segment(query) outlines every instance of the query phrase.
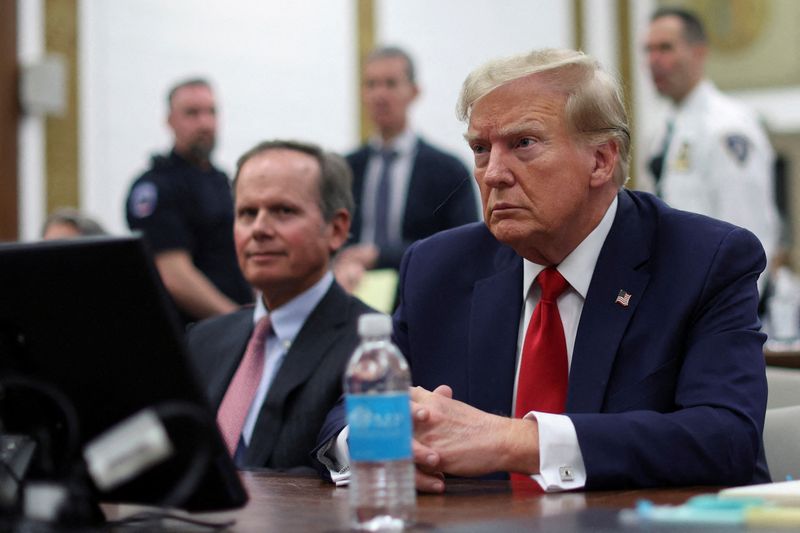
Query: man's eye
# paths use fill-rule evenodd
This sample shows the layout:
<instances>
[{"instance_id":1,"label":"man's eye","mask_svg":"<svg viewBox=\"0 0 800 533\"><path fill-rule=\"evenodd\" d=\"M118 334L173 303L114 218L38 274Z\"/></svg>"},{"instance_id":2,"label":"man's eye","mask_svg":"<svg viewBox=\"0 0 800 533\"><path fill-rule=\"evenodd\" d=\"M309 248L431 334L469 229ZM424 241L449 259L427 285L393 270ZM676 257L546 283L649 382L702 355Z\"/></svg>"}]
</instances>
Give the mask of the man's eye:
<instances>
[{"instance_id":1,"label":"man's eye","mask_svg":"<svg viewBox=\"0 0 800 533\"><path fill-rule=\"evenodd\" d=\"M257 212L255 209L247 208L240 208L237 212L237 216L240 218L255 218Z\"/></svg>"},{"instance_id":2,"label":"man's eye","mask_svg":"<svg viewBox=\"0 0 800 533\"><path fill-rule=\"evenodd\" d=\"M273 209L274 214L278 216L286 216L294 214L297 210L295 208L287 206L278 206Z\"/></svg>"},{"instance_id":3,"label":"man's eye","mask_svg":"<svg viewBox=\"0 0 800 533\"><path fill-rule=\"evenodd\" d=\"M471 148L474 154L477 155L482 154L487 152L486 146L477 144L476 145L472 145Z\"/></svg>"},{"instance_id":4,"label":"man's eye","mask_svg":"<svg viewBox=\"0 0 800 533\"><path fill-rule=\"evenodd\" d=\"M523 148L529 147L535 144L535 139L527 137L519 140L517 144L518 147Z\"/></svg>"}]
</instances>

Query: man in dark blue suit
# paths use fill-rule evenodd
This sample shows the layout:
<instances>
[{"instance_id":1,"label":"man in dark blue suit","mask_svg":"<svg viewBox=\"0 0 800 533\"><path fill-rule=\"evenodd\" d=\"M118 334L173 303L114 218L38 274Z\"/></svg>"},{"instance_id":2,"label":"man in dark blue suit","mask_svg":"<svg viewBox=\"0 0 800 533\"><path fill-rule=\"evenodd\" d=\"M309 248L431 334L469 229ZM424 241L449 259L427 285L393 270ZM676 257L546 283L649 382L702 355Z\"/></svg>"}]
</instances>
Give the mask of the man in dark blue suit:
<instances>
[{"instance_id":1,"label":"man in dark blue suit","mask_svg":"<svg viewBox=\"0 0 800 533\"><path fill-rule=\"evenodd\" d=\"M458 113L469 124L466 137L473 150L485 221L439 234L409 247L401 267L400 305L394 317L396 341L410 362L415 387L412 392L418 489L444 491L443 473L467 477L508 471L532 478L545 490L589 489L681 485L734 485L769 481L761 437L767 396L762 347L765 336L759 332L757 279L765 264L764 252L754 234L730 224L672 209L651 195L624 190L629 158L630 134L618 83L587 55L567 50L545 50L489 62L469 76L463 86ZM529 327L543 303L540 272L555 270L568 284L555 301L568 372L560 410L520 410L520 400L558 388L558 379L525 375ZM344 419L334 410L320 436L328 444Z\"/></svg>"},{"instance_id":2,"label":"man in dark blue suit","mask_svg":"<svg viewBox=\"0 0 800 533\"><path fill-rule=\"evenodd\" d=\"M430 145L409 128L408 111L419 92L415 77L415 67L409 55L399 48L387 47L374 50L365 60L362 92L365 108L376 132L369 142L346 157L354 173L353 192L357 207L353 217L351 246L342 251L337 259L337 279L350 288L359 280L365 268L398 268L403 253L411 243L440 231L479 220L478 201L467 169L457 158Z\"/></svg>"}]
</instances>

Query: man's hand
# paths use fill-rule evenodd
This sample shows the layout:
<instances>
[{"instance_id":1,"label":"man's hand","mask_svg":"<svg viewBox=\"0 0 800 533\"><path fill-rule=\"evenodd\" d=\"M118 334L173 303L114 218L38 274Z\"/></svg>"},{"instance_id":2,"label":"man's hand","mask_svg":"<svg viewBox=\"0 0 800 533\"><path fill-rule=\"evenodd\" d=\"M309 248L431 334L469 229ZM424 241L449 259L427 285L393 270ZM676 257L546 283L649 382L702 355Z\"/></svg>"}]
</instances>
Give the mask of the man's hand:
<instances>
[{"instance_id":1,"label":"man's hand","mask_svg":"<svg viewBox=\"0 0 800 533\"><path fill-rule=\"evenodd\" d=\"M379 251L374 245L368 244L362 245L352 245L340 251L336 256L334 260L333 267L334 275L338 283L348 292L352 292L356 289L362 278L365 271L374 267L377 260Z\"/></svg>"},{"instance_id":2,"label":"man's hand","mask_svg":"<svg viewBox=\"0 0 800 533\"><path fill-rule=\"evenodd\" d=\"M537 473L539 468L538 427L535 420L512 419L486 413L457 400L453 400L451 387L441 385L431 392L419 387L411 388L412 414L414 425L414 459L417 466L417 488L422 491L439 492L444 488L441 472L461 476L476 476L498 471L511 471L527 473Z\"/></svg>"}]
</instances>

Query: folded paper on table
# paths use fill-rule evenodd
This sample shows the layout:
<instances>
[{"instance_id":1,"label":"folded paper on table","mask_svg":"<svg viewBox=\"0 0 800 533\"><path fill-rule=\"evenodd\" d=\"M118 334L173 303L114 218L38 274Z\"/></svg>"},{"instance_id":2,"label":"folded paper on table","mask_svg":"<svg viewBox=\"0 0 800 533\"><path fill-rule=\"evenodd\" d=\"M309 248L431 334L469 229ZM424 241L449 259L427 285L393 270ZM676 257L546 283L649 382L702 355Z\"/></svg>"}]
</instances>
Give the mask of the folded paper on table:
<instances>
[{"instance_id":1,"label":"folded paper on table","mask_svg":"<svg viewBox=\"0 0 800 533\"><path fill-rule=\"evenodd\" d=\"M761 484L744 486L724 489L719 492L719 497L723 499L742 499L759 498L767 502L783 505L787 505L800 506L800 480L789 481Z\"/></svg>"}]
</instances>

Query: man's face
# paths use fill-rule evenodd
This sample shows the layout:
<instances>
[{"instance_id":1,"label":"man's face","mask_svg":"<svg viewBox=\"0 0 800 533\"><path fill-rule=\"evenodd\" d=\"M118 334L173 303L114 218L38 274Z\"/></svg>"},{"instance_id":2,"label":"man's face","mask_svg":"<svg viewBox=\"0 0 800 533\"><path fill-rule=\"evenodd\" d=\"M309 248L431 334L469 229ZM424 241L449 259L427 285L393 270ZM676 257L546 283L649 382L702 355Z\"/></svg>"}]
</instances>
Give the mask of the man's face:
<instances>
[{"instance_id":1,"label":"man's face","mask_svg":"<svg viewBox=\"0 0 800 533\"><path fill-rule=\"evenodd\" d=\"M80 230L73 224L66 222L53 222L47 226L43 235L43 240L48 240L69 239L82 236Z\"/></svg>"},{"instance_id":2,"label":"man's face","mask_svg":"<svg viewBox=\"0 0 800 533\"><path fill-rule=\"evenodd\" d=\"M239 266L248 282L264 293L265 302L271 310L284 304L316 283L328 269L331 254L345 242L349 228L349 217L339 212L331 222L326 222L319 206L319 181L320 168L316 159L310 155L290 149L272 149L250 158L240 170L236 186L234 237Z\"/></svg>"},{"instance_id":3,"label":"man's face","mask_svg":"<svg viewBox=\"0 0 800 533\"><path fill-rule=\"evenodd\" d=\"M595 150L574 138L566 122L564 108L566 96L556 92L538 75L534 74L502 85L477 101L472 108L466 137L474 154L475 176L481 195L485 223L498 240L509 245L525 258L541 264L551 264L562 259L552 257L551 250L561 242L572 242L577 233L586 230L580 223L586 218Z\"/></svg>"},{"instance_id":4,"label":"man's face","mask_svg":"<svg viewBox=\"0 0 800 533\"><path fill-rule=\"evenodd\" d=\"M384 138L389 138L402 132L406 126L408 108L419 92L417 88L408 78L406 60L401 57L385 57L372 60L366 64L364 70L362 96L370 118Z\"/></svg>"},{"instance_id":5,"label":"man's face","mask_svg":"<svg viewBox=\"0 0 800 533\"><path fill-rule=\"evenodd\" d=\"M654 85L660 94L671 99L676 102L680 102L691 90L702 77L705 47L700 44L691 44L685 38L683 30L683 22L676 16L663 16L651 22L645 46L648 62Z\"/></svg>"},{"instance_id":6,"label":"man's face","mask_svg":"<svg viewBox=\"0 0 800 533\"><path fill-rule=\"evenodd\" d=\"M216 110L213 94L209 87L202 85L189 85L181 88L174 93L168 119L168 123L174 133L176 150L180 153L201 160L207 160L215 146L216 128Z\"/></svg>"}]
</instances>

